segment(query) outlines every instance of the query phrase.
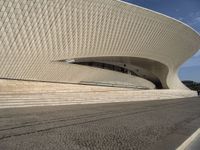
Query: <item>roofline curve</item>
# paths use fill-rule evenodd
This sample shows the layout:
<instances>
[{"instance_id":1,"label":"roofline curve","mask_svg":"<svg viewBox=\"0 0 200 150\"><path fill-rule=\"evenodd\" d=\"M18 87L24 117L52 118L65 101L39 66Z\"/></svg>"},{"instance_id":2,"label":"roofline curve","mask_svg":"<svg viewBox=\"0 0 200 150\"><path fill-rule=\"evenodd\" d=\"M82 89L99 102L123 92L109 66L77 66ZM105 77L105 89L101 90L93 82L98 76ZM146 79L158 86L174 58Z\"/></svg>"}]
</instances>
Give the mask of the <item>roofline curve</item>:
<instances>
[{"instance_id":1,"label":"roofline curve","mask_svg":"<svg viewBox=\"0 0 200 150\"><path fill-rule=\"evenodd\" d=\"M144 7L134 4L120 0L116 0L119 2L123 3L127 5L133 6L141 9L149 11L156 14L160 15L169 19L171 19L177 22L178 23L180 23L185 26L192 30L196 35L197 33L197 35L199 38L200 40L200 33L192 27L189 25L179 20L164 14L150 9Z\"/></svg>"}]
</instances>

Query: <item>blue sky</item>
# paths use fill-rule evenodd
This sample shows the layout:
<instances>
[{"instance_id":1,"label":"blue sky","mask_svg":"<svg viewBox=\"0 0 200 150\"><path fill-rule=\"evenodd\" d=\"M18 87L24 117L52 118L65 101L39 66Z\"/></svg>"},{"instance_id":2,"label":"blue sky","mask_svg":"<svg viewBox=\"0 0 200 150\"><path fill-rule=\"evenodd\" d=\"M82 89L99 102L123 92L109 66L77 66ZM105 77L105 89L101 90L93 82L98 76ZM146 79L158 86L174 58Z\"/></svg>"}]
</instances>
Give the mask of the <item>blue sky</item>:
<instances>
[{"instance_id":1,"label":"blue sky","mask_svg":"<svg viewBox=\"0 0 200 150\"><path fill-rule=\"evenodd\" d=\"M193 28L198 32L200 33L200 0L125 0L123 1L131 3L150 9L159 12L177 19L187 24ZM195 81L200 82L200 49L195 55L184 63L180 68L179 72L179 76L181 80L191 80Z\"/></svg>"}]
</instances>

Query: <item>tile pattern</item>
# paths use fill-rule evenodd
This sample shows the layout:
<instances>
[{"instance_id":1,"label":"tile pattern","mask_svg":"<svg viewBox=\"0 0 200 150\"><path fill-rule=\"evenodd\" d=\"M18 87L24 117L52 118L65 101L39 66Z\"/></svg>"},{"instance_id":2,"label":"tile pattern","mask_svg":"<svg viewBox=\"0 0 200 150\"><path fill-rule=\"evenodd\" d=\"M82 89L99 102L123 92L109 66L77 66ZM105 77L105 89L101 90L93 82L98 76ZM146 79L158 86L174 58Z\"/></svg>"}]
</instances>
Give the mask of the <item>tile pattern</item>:
<instances>
[{"instance_id":1,"label":"tile pattern","mask_svg":"<svg viewBox=\"0 0 200 150\"><path fill-rule=\"evenodd\" d=\"M169 88L184 88L176 75L177 67L200 48L200 39L199 35L189 28L181 23L167 17L136 6L126 4L119 1L109 0L17 0L0 0L0 78L7 78L33 80L63 82L78 83L81 81L93 81L98 80L135 82L139 81L138 85L146 85L152 87L151 83L142 79L109 71L82 66L66 64L55 62L58 60L73 58L88 57L113 56L119 56L124 57L128 56L135 57L140 57L158 61L166 65L169 69L169 73L166 79ZM158 76L163 76L161 72Z\"/></svg>"}]
</instances>

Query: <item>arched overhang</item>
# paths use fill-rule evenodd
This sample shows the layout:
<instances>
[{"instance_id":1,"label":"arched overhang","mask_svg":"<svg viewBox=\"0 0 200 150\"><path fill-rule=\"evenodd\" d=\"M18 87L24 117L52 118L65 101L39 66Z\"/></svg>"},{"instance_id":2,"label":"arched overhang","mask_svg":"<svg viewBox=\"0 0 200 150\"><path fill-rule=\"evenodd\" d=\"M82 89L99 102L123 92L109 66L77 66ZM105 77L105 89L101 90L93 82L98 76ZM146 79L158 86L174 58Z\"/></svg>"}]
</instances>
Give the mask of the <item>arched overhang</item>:
<instances>
[{"instance_id":1,"label":"arched overhang","mask_svg":"<svg viewBox=\"0 0 200 150\"><path fill-rule=\"evenodd\" d=\"M72 64L83 65L94 67L102 68L107 69L111 70L116 71L113 67L117 66L122 68L127 69L126 73L132 74L150 81L155 84L156 88L162 88L166 89L169 88L166 82L166 80L168 72L169 71L167 66L157 61L144 58L132 57L128 57L110 56L104 57L106 56L102 57L93 57L75 58L60 60L56 60L59 61L64 62ZM109 66L106 68L106 64L111 65L113 66ZM120 71L123 72L124 72L124 70ZM104 66L105 64L105 68Z\"/></svg>"}]
</instances>

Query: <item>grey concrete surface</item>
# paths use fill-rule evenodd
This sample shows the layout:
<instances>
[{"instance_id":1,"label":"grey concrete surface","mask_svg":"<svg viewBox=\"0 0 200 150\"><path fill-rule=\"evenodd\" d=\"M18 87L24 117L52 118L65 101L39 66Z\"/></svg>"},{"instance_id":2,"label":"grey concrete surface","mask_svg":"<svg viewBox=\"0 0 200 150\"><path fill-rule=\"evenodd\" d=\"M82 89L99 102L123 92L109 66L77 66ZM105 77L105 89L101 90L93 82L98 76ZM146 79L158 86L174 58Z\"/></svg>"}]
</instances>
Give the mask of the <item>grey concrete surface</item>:
<instances>
[{"instance_id":1,"label":"grey concrete surface","mask_svg":"<svg viewBox=\"0 0 200 150\"><path fill-rule=\"evenodd\" d=\"M24 108L0 109L0 150L70 150L93 150L97 149L114 150L131 150L138 149L161 150L174 149L186 140L200 125L200 98L191 98L171 100L151 101L102 104L63 106L36 107Z\"/></svg>"},{"instance_id":2,"label":"grey concrete surface","mask_svg":"<svg viewBox=\"0 0 200 150\"><path fill-rule=\"evenodd\" d=\"M199 150L200 148L200 128L194 132L185 142L184 140L184 144L183 142L176 150Z\"/></svg>"}]
</instances>

